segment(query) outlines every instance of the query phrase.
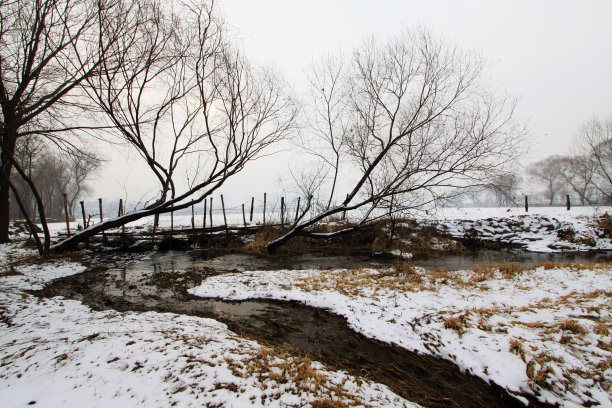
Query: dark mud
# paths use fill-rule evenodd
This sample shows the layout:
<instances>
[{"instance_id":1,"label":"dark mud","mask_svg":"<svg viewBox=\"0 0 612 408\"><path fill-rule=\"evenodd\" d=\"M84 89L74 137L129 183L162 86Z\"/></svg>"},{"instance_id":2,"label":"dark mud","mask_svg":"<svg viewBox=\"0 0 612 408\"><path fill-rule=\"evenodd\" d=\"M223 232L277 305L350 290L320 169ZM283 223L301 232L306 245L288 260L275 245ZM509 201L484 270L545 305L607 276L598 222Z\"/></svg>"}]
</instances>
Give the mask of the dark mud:
<instances>
[{"instance_id":1,"label":"dark mud","mask_svg":"<svg viewBox=\"0 0 612 408\"><path fill-rule=\"evenodd\" d=\"M56 280L37 294L45 296L62 296L81 301L96 310L112 309L120 311L147 311L170 312L212 318L224 323L236 333L274 345L289 345L302 351L333 369L340 369L387 385L399 395L428 407L525 407L497 385L491 385L476 377L461 372L456 365L448 361L411 352L399 347L365 337L349 328L345 319L332 313L295 302L256 300L237 302L198 298L187 293L187 289L198 285L209 276L221 273L238 273L246 269L289 269L330 267L334 268L364 265L377 266L388 264L392 260L348 257L326 257L307 255L290 259L270 259L244 255L226 255L204 259L202 252L160 252L150 255L130 255L137 258L126 266L119 267L126 257L118 254L114 257L107 254L103 263L94 261L91 269L81 274ZM547 406L530 398L532 407Z\"/></svg>"}]
</instances>

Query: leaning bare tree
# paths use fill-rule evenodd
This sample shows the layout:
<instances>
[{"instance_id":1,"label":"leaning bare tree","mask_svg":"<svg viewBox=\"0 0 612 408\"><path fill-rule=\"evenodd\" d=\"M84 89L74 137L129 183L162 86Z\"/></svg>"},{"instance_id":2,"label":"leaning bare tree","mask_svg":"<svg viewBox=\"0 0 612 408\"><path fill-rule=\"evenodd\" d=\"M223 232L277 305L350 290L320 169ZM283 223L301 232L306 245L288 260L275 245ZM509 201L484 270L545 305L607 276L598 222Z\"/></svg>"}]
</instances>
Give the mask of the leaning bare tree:
<instances>
[{"instance_id":1,"label":"leaning bare tree","mask_svg":"<svg viewBox=\"0 0 612 408\"><path fill-rule=\"evenodd\" d=\"M336 66L344 68L334 88L322 88L319 103L326 107L330 92L340 92L346 99L340 113L343 119L337 122L346 124L344 160L338 161L345 166L341 186L349 191L340 203L307 218L313 197L306 197L306 207L287 233L266 245L271 252L297 234L322 235L308 232L307 228L331 215L347 211L360 210L360 219L355 225L335 233L340 234L363 226L388 213L423 207L451 194L461 187L478 183L495 173L513 158L522 131L513 120L513 104L493 96L484 89L482 78L483 64L478 58L436 38L425 30L404 32L383 45L370 41L356 51L350 63ZM336 68L323 71L328 77L327 83L335 79ZM335 140L330 132L326 139Z\"/></svg>"},{"instance_id":2,"label":"leaning bare tree","mask_svg":"<svg viewBox=\"0 0 612 408\"><path fill-rule=\"evenodd\" d=\"M242 170L248 162L261 156L268 147L275 144L292 132L297 113L295 103L284 91L283 83L272 71L252 68L240 52L236 50L225 40L223 23L214 15L212 8L202 3L192 2L171 8L153 7L149 10L150 19L122 38L116 46L125 51L115 65L122 67L118 71L106 69L103 63L101 75L87 79L87 90L126 147L136 150L159 185L158 194L151 198L145 207L120 217L97 224L55 245L54 249L59 250L70 247L100 232L144 217L182 209L202 201L235 174ZM181 178L196 162L197 173L185 179Z\"/></svg>"},{"instance_id":3,"label":"leaning bare tree","mask_svg":"<svg viewBox=\"0 0 612 408\"><path fill-rule=\"evenodd\" d=\"M112 57L111 51L121 51L115 46L117 39L122 38L133 14L134 3L121 0L0 0L0 149L0 242L8 242L9 206L9 189L15 194L17 201L29 224L31 231L35 229L28 217L28 211L12 181L15 173L27 184L35 198L45 237L43 244L36 235L37 244L41 252L49 249L50 239L45 220L44 206L33 182L15 159L16 147L19 139L31 135L43 135L66 147L74 146L64 135L95 128L75 112L82 110L84 101L79 96L79 88L86 79L98 74L104 59Z\"/></svg>"}]
</instances>

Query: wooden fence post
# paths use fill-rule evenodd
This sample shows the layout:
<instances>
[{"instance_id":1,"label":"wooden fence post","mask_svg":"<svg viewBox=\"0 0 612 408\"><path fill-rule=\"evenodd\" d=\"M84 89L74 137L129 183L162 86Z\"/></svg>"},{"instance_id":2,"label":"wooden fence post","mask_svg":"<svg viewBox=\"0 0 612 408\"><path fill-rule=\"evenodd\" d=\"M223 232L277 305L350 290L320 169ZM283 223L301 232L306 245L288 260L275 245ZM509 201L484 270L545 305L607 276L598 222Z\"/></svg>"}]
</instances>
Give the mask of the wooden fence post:
<instances>
[{"instance_id":1,"label":"wooden fence post","mask_svg":"<svg viewBox=\"0 0 612 408\"><path fill-rule=\"evenodd\" d=\"M84 206L84 201L80 201L80 205L82 210L83 224L83 229L87 228L86 214Z\"/></svg>"},{"instance_id":2,"label":"wooden fence post","mask_svg":"<svg viewBox=\"0 0 612 408\"><path fill-rule=\"evenodd\" d=\"M123 200L124 199L120 199L119 203L118 216L119 217L124 215ZM122 234L125 234L125 225L122 225Z\"/></svg>"},{"instance_id":3,"label":"wooden fence post","mask_svg":"<svg viewBox=\"0 0 612 408\"><path fill-rule=\"evenodd\" d=\"M204 199L203 217L203 229L202 233L206 232L205 231L206 225L207 205L207 201L208 200Z\"/></svg>"},{"instance_id":4,"label":"wooden fence post","mask_svg":"<svg viewBox=\"0 0 612 408\"><path fill-rule=\"evenodd\" d=\"M245 212L245 207L243 202L242 206L242 210L243 220L244 227L246 230L247 226Z\"/></svg>"},{"instance_id":5,"label":"wooden fence post","mask_svg":"<svg viewBox=\"0 0 612 408\"><path fill-rule=\"evenodd\" d=\"M281 197L281 226L285 225L284 224L284 208L285 204L284 197Z\"/></svg>"},{"instance_id":6,"label":"wooden fence post","mask_svg":"<svg viewBox=\"0 0 612 408\"><path fill-rule=\"evenodd\" d=\"M301 198L302 197L298 196L298 200L296 208L295 219L295 223L299 222L298 221L300 205L300 200Z\"/></svg>"},{"instance_id":7,"label":"wooden fence post","mask_svg":"<svg viewBox=\"0 0 612 408\"><path fill-rule=\"evenodd\" d=\"M249 221L251 222L253 221L253 217L254 201L254 197L252 197L251 202L250 212L250 216Z\"/></svg>"},{"instance_id":8,"label":"wooden fence post","mask_svg":"<svg viewBox=\"0 0 612 408\"><path fill-rule=\"evenodd\" d=\"M223 195L221 193L221 199L222 207L224 222L225 225L226 235L229 235L229 231L227 221Z\"/></svg>"},{"instance_id":9,"label":"wooden fence post","mask_svg":"<svg viewBox=\"0 0 612 408\"><path fill-rule=\"evenodd\" d=\"M195 215L194 204L192 204L192 215L191 219L192 229L192 234L195 235Z\"/></svg>"},{"instance_id":10,"label":"wooden fence post","mask_svg":"<svg viewBox=\"0 0 612 408\"><path fill-rule=\"evenodd\" d=\"M154 217L153 231L152 234L151 239L153 246L155 243L155 236L156 230L158 226L159 222L159 214L155 214Z\"/></svg>"},{"instance_id":11,"label":"wooden fence post","mask_svg":"<svg viewBox=\"0 0 612 408\"><path fill-rule=\"evenodd\" d=\"M65 215L65 219L66 223L68 237L70 234L70 226L69 222L68 205L67 194L65 193L63 193L63 199Z\"/></svg>"},{"instance_id":12,"label":"wooden fence post","mask_svg":"<svg viewBox=\"0 0 612 408\"><path fill-rule=\"evenodd\" d=\"M103 207L102 198L100 198L98 199L99 203L99 213L100 223L104 222L103 221Z\"/></svg>"},{"instance_id":13,"label":"wooden fence post","mask_svg":"<svg viewBox=\"0 0 612 408\"><path fill-rule=\"evenodd\" d=\"M528 197L529 196L525 195L525 210L527 213L529 208L528 201Z\"/></svg>"},{"instance_id":14,"label":"wooden fence post","mask_svg":"<svg viewBox=\"0 0 612 408\"><path fill-rule=\"evenodd\" d=\"M211 195L210 200L209 211L210 229L210 233L212 236L213 230L213 198Z\"/></svg>"},{"instance_id":15,"label":"wooden fence post","mask_svg":"<svg viewBox=\"0 0 612 408\"><path fill-rule=\"evenodd\" d=\"M570 199L570 195L566 195L566 205L567 211L570 211L571 207Z\"/></svg>"},{"instance_id":16,"label":"wooden fence post","mask_svg":"<svg viewBox=\"0 0 612 408\"><path fill-rule=\"evenodd\" d=\"M171 209L171 227L170 234L171 238L173 236L174 228L174 213L173 208L174 206L172 204Z\"/></svg>"},{"instance_id":17,"label":"wooden fence post","mask_svg":"<svg viewBox=\"0 0 612 408\"><path fill-rule=\"evenodd\" d=\"M263 212L263 226L267 225L266 224L266 203L267 195L264 191L264 195Z\"/></svg>"}]
</instances>

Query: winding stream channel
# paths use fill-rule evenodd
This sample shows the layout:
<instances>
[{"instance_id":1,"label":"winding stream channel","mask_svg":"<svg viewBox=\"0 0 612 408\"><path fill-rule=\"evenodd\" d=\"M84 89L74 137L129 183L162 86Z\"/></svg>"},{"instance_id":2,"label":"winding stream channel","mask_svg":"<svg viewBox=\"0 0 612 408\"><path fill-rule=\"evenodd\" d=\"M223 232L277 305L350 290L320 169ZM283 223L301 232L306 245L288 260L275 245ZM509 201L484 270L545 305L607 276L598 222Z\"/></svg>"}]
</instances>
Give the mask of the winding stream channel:
<instances>
[{"instance_id":1,"label":"winding stream channel","mask_svg":"<svg viewBox=\"0 0 612 408\"><path fill-rule=\"evenodd\" d=\"M213 256L205 252L195 251L187 252L169 251L148 254L126 263L124 255L104 255L93 262L92 268L80 274L55 280L38 293L43 296L62 296L80 301L97 310L112 309L120 311L147 311L170 312L212 318L224 323L234 332L269 344L280 345L288 344L306 353L312 358L325 363L329 368L344 370L387 385L395 392L407 399L429 407L525 407L522 403L497 386L465 373L451 362L430 356L418 354L396 346L365 337L349 328L344 318L327 311L288 301L254 300L235 302L195 297L187 293L187 289L198 285L209 276L224 273L239 273L245 270L301 269L312 268L326 269L390 265L393 260L381 258L304 255L287 259L270 259L240 254ZM421 266L450 269L467 268L475 265L511 261L529 264L545 261L603 261L612 259L612 253L575 255L567 254L538 254L515 251L484 251L468 256L451 256L413 262ZM526 395L533 407L548 406Z\"/></svg>"}]
</instances>

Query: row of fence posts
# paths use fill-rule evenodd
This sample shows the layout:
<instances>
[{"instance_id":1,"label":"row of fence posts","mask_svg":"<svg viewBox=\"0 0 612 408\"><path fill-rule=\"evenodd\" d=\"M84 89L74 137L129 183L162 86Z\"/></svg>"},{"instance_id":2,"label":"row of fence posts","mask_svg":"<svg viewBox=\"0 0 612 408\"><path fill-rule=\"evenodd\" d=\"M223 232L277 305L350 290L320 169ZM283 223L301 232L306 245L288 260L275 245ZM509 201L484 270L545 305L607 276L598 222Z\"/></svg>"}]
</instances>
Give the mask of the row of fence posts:
<instances>
[{"instance_id":1,"label":"row of fence posts","mask_svg":"<svg viewBox=\"0 0 612 408\"><path fill-rule=\"evenodd\" d=\"M206 230L206 216L209 216L209 228L211 235L213 231L213 197L211 196L208 201L204 199L203 216L203 222L202 229ZM229 234L229 225L227 221L226 209L223 194L220 195L224 223L226 234ZM286 221L289 221L285 217L286 206L284 197L281 197L281 225L285 225ZM267 193L264 193L263 198L263 226L267 225L266 217L267 211ZM251 197L249 216L249 223L252 223L254 210L254 197ZM247 228L247 220L245 208L245 204L241 203L241 209L244 228ZM192 205L192 215L191 219L192 229L195 233L195 212L194 205ZM301 198L298 197L295 216L296 222L299 215L299 211Z\"/></svg>"},{"instance_id":2,"label":"row of fence posts","mask_svg":"<svg viewBox=\"0 0 612 408\"><path fill-rule=\"evenodd\" d=\"M570 195L566 195L566 207L567 211L570 211L571 207L571 204ZM526 195L524 200L524 204L525 212L528 212L529 210L529 200L527 195Z\"/></svg>"},{"instance_id":3,"label":"row of fence posts","mask_svg":"<svg viewBox=\"0 0 612 408\"><path fill-rule=\"evenodd\" d=\"M213 231L213 196L209 197L209 207L207 210L207 200L204 200L203 217L203 232L206 228L206 217L208 209L210 227L209 225L211 235ZM70 235L70 230L67 193L63 193L65 217L67 233ZM227 221L226 210L223 195L220 195L226 234L229 234L229 227ZM84 205L84 201L80 201L83 220L83 229L88 228L91 217L87 218ZM284 197L281 197L281 225L285 225L285 215L286 206ZM263 194L263 226L266 226L267 193ZM103 207L103 200L99 197L99 222L104 222ZM193 233L195 234L195 206L192 205L191 225ZM119 199L118 217L124 216L124 208L123 199ZM249 221L251 224L253 220L254 202L254 197L251 197L251 202L249 216ZM246 229L247 225L244 202L242 205L242 215L244 228ZM529 198L526 194L524 198L524 208L527 213L529 210ZM300 196L298 198L295 215L295 221L297 221L299 216L300 202ZM569 211L571 207L570 195L566 195L566 209ZM174 211L171 211L171 235L174 230ZM122 227L122 234L126 233L124 224ZM157 225L157 219L155 222L153 236L155 233L155 228ZM347 212L344 212L342 218L345 218Z\"/></svg>"},{"instance_id":4,"label":"row of fence posts","mask_svg":"<svg viewBox=\"0 0 612 408\"><path fill-rule=\"evenodd\" d=\"M209 227L211 235L213 231L213 197L211 196L208 201L204 199L203 218L202 230L206 230L206 216L209 215ZM67 194L63 193L66 227L68 235L71 235ZM226 209L223 195L220 195L223 216L226 234L229 234L229 226L227 220ZM89 227L91 216L87 217L84 204L84 201L80 201L84 229ZM285 225L286 221L290 221L285 217L286 204L285 197L281 197L281 225ZM263 200L263 226L266 226L267 200L267 193L264 193ZM98 198L99 210L99 222L104 222L103 205L103 198ZM195 206L192 204L191 213L191 225L193 233L195 234ZM252 223L254 210L254 197L251 198L249 217L249 223ZM120 217L124 215L124 208L123 199L120 199L117 216ZM245 209L245 204L241 204L244 229L247 229L247 221ZM174 233L174 210L170 212L171 219L170 234ZM297 221L299 213L301 197L298 198L295 215L295 220ZM154 224L153 236L155 234L155 229L157 226L157 218ZM122 226L122 233L125 234L125 226Z\"/></svg>"}]
</instances>

